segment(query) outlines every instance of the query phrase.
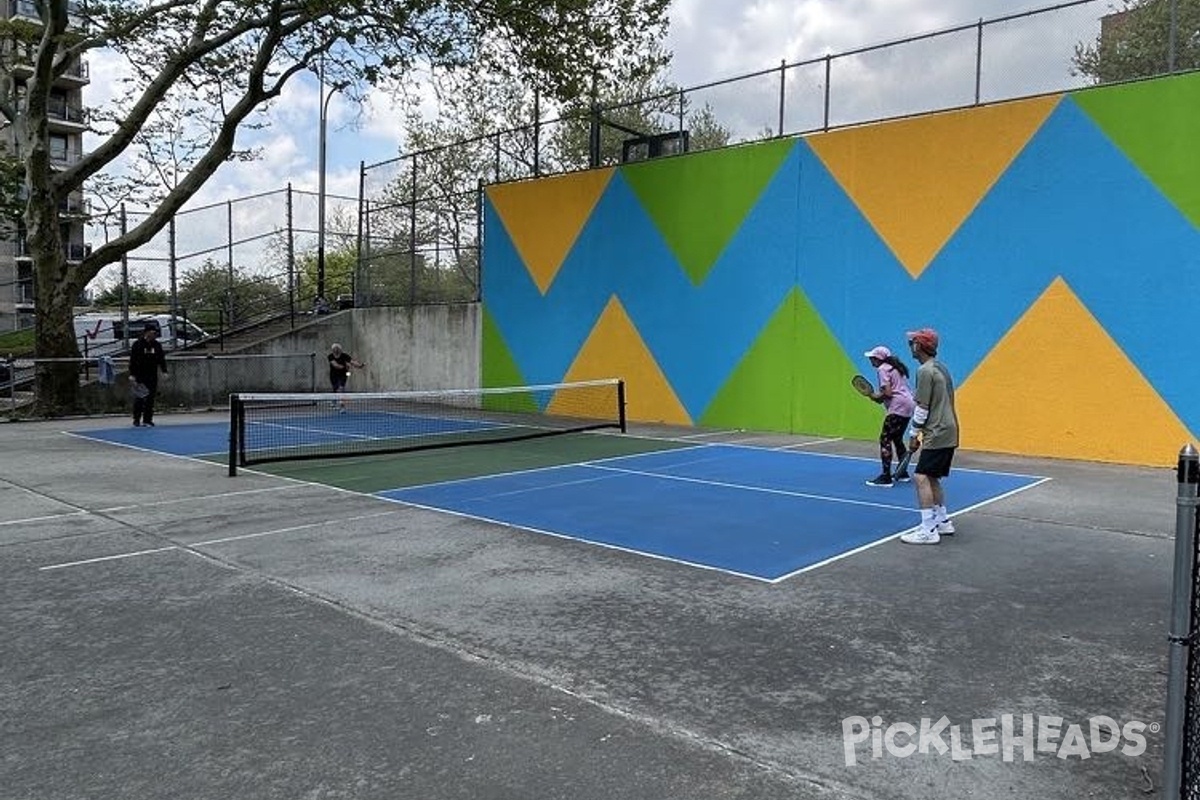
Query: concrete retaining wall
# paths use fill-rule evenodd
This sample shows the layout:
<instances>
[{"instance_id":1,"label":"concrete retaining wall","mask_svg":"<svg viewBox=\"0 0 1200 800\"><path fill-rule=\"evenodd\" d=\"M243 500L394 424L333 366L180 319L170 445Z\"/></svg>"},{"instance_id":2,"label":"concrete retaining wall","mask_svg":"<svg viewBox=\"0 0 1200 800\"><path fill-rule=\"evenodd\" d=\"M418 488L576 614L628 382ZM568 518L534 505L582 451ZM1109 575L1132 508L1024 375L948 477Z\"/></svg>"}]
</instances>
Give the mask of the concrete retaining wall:
<instances>
[{"instance_id":1,"label":"concrete retaining wall","mask_svg":"<svg viewBox=\"0 0 1200 800\"><path fill-rule=\"evenodd\" d=\"M223 408L231 392L300 392L329 390L326 355L335 341L358 360L366 362L369 369L353 371L350 391L468 388L479 386L481 311L478 303L400 308L355 309L307 320L290 331L236 353L194 357L167 354L170 373L159 382L159 407ZM124 403L128 388L123 373L116 387L98 392L117 404Z\"/></svg>"}]
</instances>

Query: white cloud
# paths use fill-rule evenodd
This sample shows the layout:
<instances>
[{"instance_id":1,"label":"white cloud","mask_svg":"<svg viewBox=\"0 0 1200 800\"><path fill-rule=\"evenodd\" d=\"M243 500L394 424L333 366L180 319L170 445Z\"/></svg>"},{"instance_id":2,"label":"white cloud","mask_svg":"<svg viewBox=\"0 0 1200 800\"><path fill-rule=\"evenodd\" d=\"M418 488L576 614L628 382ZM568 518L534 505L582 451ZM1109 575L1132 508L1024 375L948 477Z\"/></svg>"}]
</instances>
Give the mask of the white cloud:
<instances>
[{"instance_id":1,"label":"white cloud","mask_svg":"<svg viewBox=\"0 0 1200 800\"><path fill-rule=\"evenodd\" d=\"M932 0L673 0L668 45L673 52L672 81L686 88L805 60L1042 7L1050 3L1033 0L1014 8L1009 0L960 0L954 4ZM831 123L839 124L972 102L974 91L974 30L834 61L831 76ZM189 207L283 189L289 182L298 191L295 212L298 226L313 225L318 170L320 86L313 74L296 77L268 112L269 128L239 134L238 146L260 148L259 161L225 163ZM986 28L981 92L985 101L1065 88L1073 44L1096 37L1099 17L1111 10L1109 3L1099 1L1064 11ZM370 90L360 107L340 91L329 99L327 137L327 190L330 195L357 196L360 166L393 159L403 151L401 113L388 90ZM778 72L689 94L694 108L709 103L720 121L745 138L779 126ZM785 131L796 132L818 127L823 122L824 64L787 72ZM110 101L122 91L117 79L125 72L119 58L100 52L90 57L93 82L85 94L89 104ZM280 213L273 195L252 212L242 204L247 224ZM435 114L436 103L430 90L421 93L422 109ZM212 212L215 223L203 229L220 240L219 212Z\"/></svg>"}]
</instances>

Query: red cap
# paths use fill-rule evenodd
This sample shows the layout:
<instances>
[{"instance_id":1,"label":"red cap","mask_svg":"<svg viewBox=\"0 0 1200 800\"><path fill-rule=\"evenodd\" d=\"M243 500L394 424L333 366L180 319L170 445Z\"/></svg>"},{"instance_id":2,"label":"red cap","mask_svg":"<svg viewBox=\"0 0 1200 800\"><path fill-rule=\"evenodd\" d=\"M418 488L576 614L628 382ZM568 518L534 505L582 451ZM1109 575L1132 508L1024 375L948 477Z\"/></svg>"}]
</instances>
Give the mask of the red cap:
<instances>
[{"instance_id":1,"label":"red cap","mask_svg":"<svg viewBox=\"0 0 1200 800\"><path fill-rule=\"evenodd\" d=\"M937 332L931 328L923 328L913 331L907 332L906 337L909 343L915 342L931 355L936 355L939 343L939 337Z\"/></svg>"}]
</instances>

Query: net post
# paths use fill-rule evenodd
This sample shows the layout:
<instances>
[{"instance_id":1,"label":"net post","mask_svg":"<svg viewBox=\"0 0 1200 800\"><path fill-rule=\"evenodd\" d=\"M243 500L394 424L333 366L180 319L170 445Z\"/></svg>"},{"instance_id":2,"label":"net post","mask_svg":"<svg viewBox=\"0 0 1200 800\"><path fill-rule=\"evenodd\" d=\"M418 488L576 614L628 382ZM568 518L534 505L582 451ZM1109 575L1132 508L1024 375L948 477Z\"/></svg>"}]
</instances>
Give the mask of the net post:
<instances>
[{"instance_id":1,"label":"net post","mask_svg":"<svg viewBox=\"0 0 1200 800\"><path fill-rule=\"evenodd\" d=\"M228 477L235 477L237 473L237 467L241 438L241 428L239 424L241 405L238 394L232 394L229 398L230 419L229 430Z\"/></svg>"},{"instance_id":2,"label":"net post","mask_svg":"<svg viewBox=\"0 0 1200 800\"><path fill-rule=\"evenodd\" d=\"M622 433L626 433L626 401L625 382L619 379L617 383L618 393L618 407L620 430Z\"/></svg>"},{"instance_id":3,"label":"net post","mask_svg":"<svg viewBox=\"0 0 1200 800\"><path fill-rule=\"evenodd\" d=\"M1168 634L1168 681L1164 751L1163 798L1178 800L1181 796L1184 760L1184 734L1188 716L1187 697L1189 659L1191 643L1197 516L1197 507L1200 502L1200 456L1190 442L1179 453L1177 472L1177 515L1175 539L1172 601Z\"/></svg>"}]
</instances>

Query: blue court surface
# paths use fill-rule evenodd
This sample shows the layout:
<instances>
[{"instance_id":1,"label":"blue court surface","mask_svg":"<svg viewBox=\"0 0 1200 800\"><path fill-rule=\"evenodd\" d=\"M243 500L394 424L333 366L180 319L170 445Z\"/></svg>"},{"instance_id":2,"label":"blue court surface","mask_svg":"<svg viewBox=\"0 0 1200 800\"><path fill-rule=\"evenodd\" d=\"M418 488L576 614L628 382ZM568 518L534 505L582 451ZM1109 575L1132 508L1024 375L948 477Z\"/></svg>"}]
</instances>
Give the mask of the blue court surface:
<instances>
[{"instance_id":1,"label":"blue court surface","mask_svg":"<svg viewBox=\"0 0 1200 800\"><path fill-rule=\"evenodd\" d=\"M876 461L859 458L716 444L378 492L389 499L772 582L887 540L919 523L914 489L906 483L887 490L864 485L878 467ZM1032 476L957 469L944 483L950 514L957 514L1033 486L1046 479Z\"/></svg>"},{"instance_id":2,"label":"blue court surface","mask_svg":"<svg viewBox=\"0 0 1200 800\"><path fill-rule=\"evenodd\" d=\"M279 415L267 421L247 423L244 450L300 451L331 444L423 438L496 428L496 424L481 420L446 418L382 412L357 412L342 414L328 408L325 413L314 415ZM229 422L179 424L173 423L151 427L127 427L78 432L82 437L182 456L214 455L228 452Z\"/></svg>"},{"instance_id":3,"label":"blue court surface","mask_svg":"<svg viewBox=\"0 0 1200 800\"><path fill-rule=\"evenodd\" d=\"M886 489L867 487L863 481L877 472L878 462L873 459L732 445L707 444L690 447L380 491L375 494L386 499L766 581L774 582L887 540L919 523L915 491L909 483ZM228 451L228 422L136 428L128 427L79 432L80 436L181 456L217 455ZM956 468L944 484L952 516L1042 483L1043 477ZM350 429L331 429L297 433L301 441L323 440L327 435L358 436Z\"/></svg>"},{"instance_id":4,"label":"blue court surface","mask_svg":"<svg viewBox=\"0 0 1200 800\"><path fill-rule=\"evenodd\" d=\"M211 423L181 424L170 422L161 422L154 427L134 427L130 424L125 427L74 432L82 437L179 456L200 456L228 453L229 422Z\"/></svg>"}]
</instances>

